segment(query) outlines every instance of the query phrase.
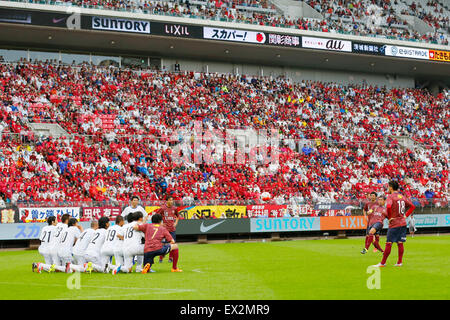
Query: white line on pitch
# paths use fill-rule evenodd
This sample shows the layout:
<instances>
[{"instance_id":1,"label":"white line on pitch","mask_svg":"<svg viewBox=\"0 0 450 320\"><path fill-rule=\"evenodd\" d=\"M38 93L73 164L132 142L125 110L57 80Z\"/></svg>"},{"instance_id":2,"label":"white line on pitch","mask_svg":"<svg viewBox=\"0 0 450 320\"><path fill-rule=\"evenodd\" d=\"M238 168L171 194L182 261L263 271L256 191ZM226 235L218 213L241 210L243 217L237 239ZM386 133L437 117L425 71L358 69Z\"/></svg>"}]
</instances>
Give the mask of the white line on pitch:
<instances>
[{"instance_id":1,"label":"white line on pitch","mask_svg":"<svg viewBox=\"0 0 450 320\"><path fill-rule=\"evenodd\" d=\"M155 288L149 287L145 288L137 287L118 287L104 286L82 285L82 287L88 288L109 289L117 289L124 290L122 289L139 290L158 290L165 291L178 292L197 291L195 290L191 289L187 289L165 288ZM66 285L60 284L48 284L32 283L10 282L0 282L0 286L1 284L10 285L23 285L27 286L31 285L38 286L49 286L62 287L66 287Z\"/></svg>"}]
</instances>

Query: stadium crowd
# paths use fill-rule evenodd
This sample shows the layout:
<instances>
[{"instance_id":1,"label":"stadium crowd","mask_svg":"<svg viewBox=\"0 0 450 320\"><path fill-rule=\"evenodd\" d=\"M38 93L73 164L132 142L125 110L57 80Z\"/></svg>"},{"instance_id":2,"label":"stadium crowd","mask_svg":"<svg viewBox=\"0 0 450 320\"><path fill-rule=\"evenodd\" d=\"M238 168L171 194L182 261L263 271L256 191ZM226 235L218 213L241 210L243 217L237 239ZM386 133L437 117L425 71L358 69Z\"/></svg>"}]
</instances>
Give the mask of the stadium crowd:
<instances>
[{"instance_id":1,"label":"stadium crowd","mask_svg":"<svg viewBox=\"0 0 450 320\"><path fill-rule=\"evenodd\" d=\"M111 67L54 65L49 63L22 63L1 63L0 76L0 192L9 203L50 202L63 199L67 201L127 201L133 194L152 202L169 193L182 202L206 201L246 203L250 201L259 203L262 193L268 192L277 203L300 203L307 200L318 202L333 202L362 199L371 191L383 191L388 180L394 177L399 180L405 193L424 203L431 201L438 205L448 200L449 118L449 91L434 96L422 89L387 89L383 87L348 85L307 81L295 83L283 78L257 77L186 72L178 73L128 70ZM238 162L241 147L216 142L226 138L226 129L276 129L281 141L279 147L250 148L244 160ZM32 134L29 122L56 122L70 134L57 138L47 138ZM210 153L213 161L197 163L193 160ZM202 141L194 133L199 122L205 132ZM405 148L401 143L401 136L414 141L413 147ZM104 126L104 115L113 123ZM277 162L273 152L276 148L279 158ZM229 154L235 162L226 161ZM213 129L218 131L207 137Z\"/></svg>"},{"instance_id":2,"label":"stadium crowd","mask_svg":"<svg viewBox=\"0 0 450 320\"><path fill-rule=\"evenodd\" d=\"M215 20L279 27L326 32L350 34L364 36L373 36L397 39L427 42L448 45L448 17L445 13L443 7L435 5L435 10L416 11L417 8L422 8L414 3L401 12L396 12L393 6L398 0L393 1L389 0L311 0L304 1L324 17L323 19L303 18L295 18L279 13L273 3L266 0L210 0L190 2L186 0L157 1L145 0L128 0L124 1L112 0L62 0L48 3L54 4L71 5L94 8L117 10L130 10L134 12L174 16L179 17ZM433 27L433 31L422 34L414 30L399 15L399 13L418 17ZM430 6L434 5L432 0Z\"/></svg>"}]
</instances>

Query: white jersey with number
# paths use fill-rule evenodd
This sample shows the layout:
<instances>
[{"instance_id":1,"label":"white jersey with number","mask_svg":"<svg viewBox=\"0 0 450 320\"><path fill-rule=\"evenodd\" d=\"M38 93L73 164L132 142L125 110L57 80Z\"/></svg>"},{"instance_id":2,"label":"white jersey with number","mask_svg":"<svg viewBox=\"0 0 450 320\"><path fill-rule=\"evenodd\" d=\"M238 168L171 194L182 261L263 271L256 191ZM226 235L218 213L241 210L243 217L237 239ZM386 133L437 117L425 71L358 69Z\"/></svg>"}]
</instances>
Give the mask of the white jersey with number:
<instances>
[{"instance_id":1,"label":"white jersey with number","mask_svg":"<svg viewBox=\"0 0 450 320\"><path fill-rule=\"evenodd\" d=\"M61 223L61 222L57 224L55 228L55 232L54 236L50 239L49 250L49 252L54 253L56 253L61 239L61 236L64 230L68 227L67 224Z\"/></svg>"},{"instance_id":2,"label":"white jersey with number","mask_svg":"<svg viewBox=\"0 0 450 320\"><path fill-rule=\"evenodd\" d=\"M95 230L91 228L84 230L80 235L79 239L75 244L72 251L74 255L84 255L85 252L95 232Z\"/></svg>"},{"instance_id":3,"label":"white jersey with number","mask_svg":"<svg viewBox=\"0 0 450 320\"><path fill-rule=\"evenodd\" d=\"M91 240L86 249L85 254L94 257L100 256L101 250L102 247L105 241L107 230L103 228L99 229L97 229L94 233Z\"/></svg>"},{"instance_id":4,"label":"white jersey with number","mask_svg":"<svg viewBox=\"0 0 450 320\"><path fill-rule=\"evenodd\" d=\"M61 256L71 256L72 254L72 249L74 245L76 238L77 240L80 236L81 232L78 227L74 226L73 226L66 228L62 233L60 237L60 243L58 247L58 255Z\"/></svg>"},{"instance_id":5,"label":"white jersey with number","mask_svg":"<svg viewBox=\"0 0 450 320\"><path fill-rule=\"evenodd\" d=\"M131 213L138 212L142 212L144 219L148 214L142 206L139 205L135 208L134 208L131 206L126 207L123 211L121 215L123 217L124 217L125 222L127 225L127 216Z\"/></svg>"},{"instance_id":6,"label":"white jersey with number","mask_svg":"<svg viewBox=\"0 0 450 320\"><path fill-rule=\"evenodd\" d=\"M111 255L113 255L114 249L117 245L118 241L122 241L116 236L119 234L123 236L123 234L122 227L118 225L114 225L110 227L109 227L106 234L105 241L102 248L102 252L104 251L108 252L112 252Z\"/></svg>"},{"instance_id":7,"label":"white jersey with number","mask_svg":"<svg viewBox=\"0 0 450 320\"><path fill-rule=\"evenodd\" d=\"M44 227L43 227L40 233L39 238L41 242L41 243L38 250L41 255L48 254L50 243L55 234L56 228L56 226L52 225L48 225Z\"/></svg>"},{"instance_id":8,"label":"white jersey with number","mask_svg":"<svg viewBox=\"0 0 450 320\"><path fill-rule=\"evenodd\" d=\"M140 231L137 231L132 228L136 225L137 225L137 221L135 221L123 226L124 228L124 235L123 248L124 252L128 248L133 248L133 249L141 246L144 238L144 233Z\"/></svg>"}]
</instances>

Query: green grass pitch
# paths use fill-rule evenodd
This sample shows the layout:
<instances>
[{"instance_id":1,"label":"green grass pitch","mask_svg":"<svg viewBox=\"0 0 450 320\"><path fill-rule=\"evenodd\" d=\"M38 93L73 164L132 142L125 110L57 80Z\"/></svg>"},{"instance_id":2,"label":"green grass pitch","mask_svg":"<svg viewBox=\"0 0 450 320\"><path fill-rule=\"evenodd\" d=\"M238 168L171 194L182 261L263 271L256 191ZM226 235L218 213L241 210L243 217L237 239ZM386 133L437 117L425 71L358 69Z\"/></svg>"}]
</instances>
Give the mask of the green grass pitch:
<instances>
[{"instance_id":1,"label":"green grass pitch","mask_svg":"<svg viewBox=\"0 0 450 320\"><path fill-rule=\"evenodd\" d=\"M180 257L179 266L184 273L171 273L167 257L163 264L156 263L154 269L158 272L149 274L121 274L114 276L110 274L80 274L80 289L68 289L67 282L70 275L63 273L32 273L31 262L43 260L36 250L0 252L0 299L125 299L129 300L144 299L198 299L202 300L215 299L271 300L310 299L450 299L450 235L440 236L423 236L409 237L405 245L404 267L394 268L397 258L397 248L395 244L385 268L380 269L380 289L368 289L367 280L374 273L367 273L367 267L380 262L381 254L372 252L373 246L366 255L360 254L365 238L357 238L337 240L304 240L265 242L207 244L180 244ZM383 248L385 238L381 238Z\"/></svg>"}]
</instances>

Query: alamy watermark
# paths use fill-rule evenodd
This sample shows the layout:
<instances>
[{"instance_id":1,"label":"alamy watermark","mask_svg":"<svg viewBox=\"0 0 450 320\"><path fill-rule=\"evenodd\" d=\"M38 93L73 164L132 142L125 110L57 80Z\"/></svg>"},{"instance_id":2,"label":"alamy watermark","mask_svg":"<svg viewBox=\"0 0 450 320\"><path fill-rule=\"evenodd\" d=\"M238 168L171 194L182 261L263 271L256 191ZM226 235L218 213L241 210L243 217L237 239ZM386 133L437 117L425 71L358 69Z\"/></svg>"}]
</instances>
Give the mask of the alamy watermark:
<instances>
[{"instance_id":1,"label":"alamy watermark","mask_svg":"<svg viewBox=\"0 0 450 320\"><path fill-rule=\"evenodd\" d=\"M72 290L77 289L77 290L81 289L81 273L79 272L75 272L67 278L66 285L69 290Z\"/></svg>"},{"instance_id":2,"label":"alamy watermark","mask_svg":"<svg viewBox=\"0 0 450 320\"><path fill-rule=\"evenodd\" d=\"M381 289L381 272L379 267L373 266L369 266L366 271L367 274L371 274L371 276L369 276L366 282L366 285L368 289Z\"/></svg>"}]
</instances>

